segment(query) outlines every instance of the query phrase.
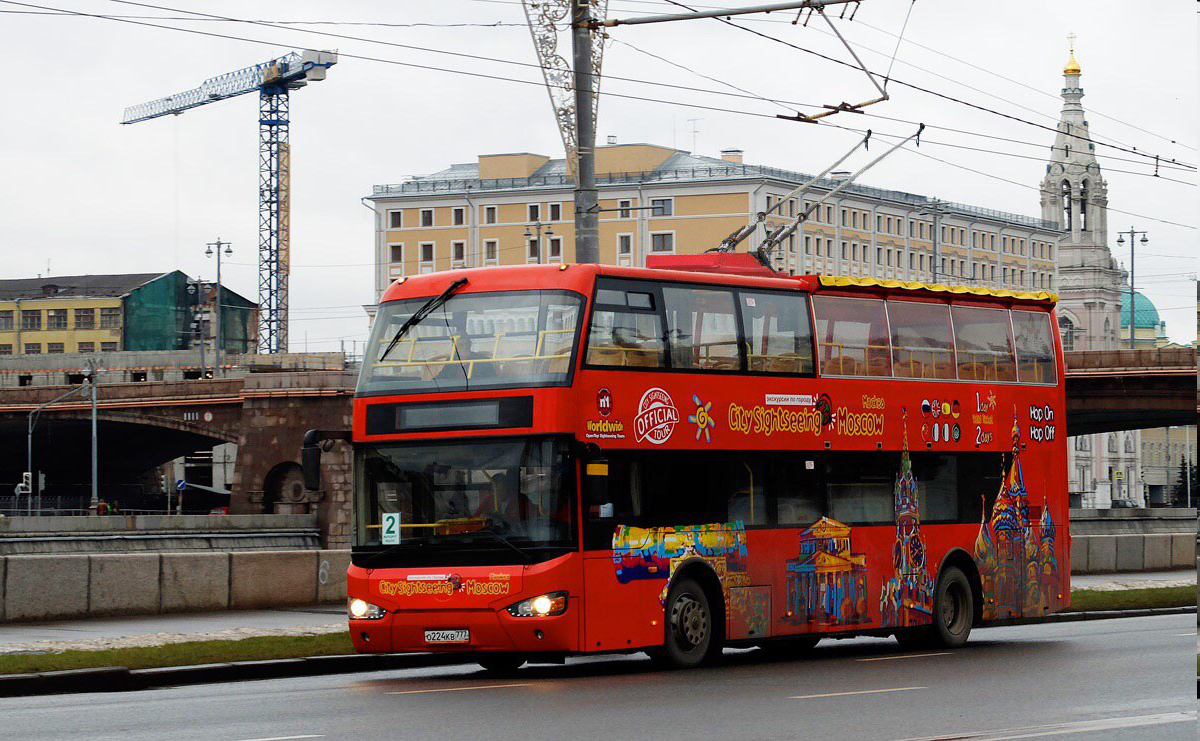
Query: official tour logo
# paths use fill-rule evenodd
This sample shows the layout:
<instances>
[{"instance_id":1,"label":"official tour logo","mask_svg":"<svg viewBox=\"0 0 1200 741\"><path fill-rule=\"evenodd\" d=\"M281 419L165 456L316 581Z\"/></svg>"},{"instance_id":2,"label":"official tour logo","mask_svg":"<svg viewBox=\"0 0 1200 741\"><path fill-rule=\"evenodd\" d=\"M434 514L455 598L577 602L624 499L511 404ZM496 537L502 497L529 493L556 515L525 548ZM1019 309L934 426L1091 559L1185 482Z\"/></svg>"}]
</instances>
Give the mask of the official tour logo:
<instances>
[{"instance_id":1,"label":"official tour logo","mask_svg":"<svg viewBox=\"0 0 1200 741\"><path fill-rule=\"evenodd\" d=\"M653 444L660 445L668 441L680 419L679 413L670 396L665 390L656 387L646 391L640 399L635 420L635 438L638 443L645 440Z\"/></svg>"},{"instance_id":2,"label":"official tour logo","mask_svg":"<svg viewBox=\"0 0 1200 741\"><path fill-rule=\"evenodd\" d=\"M597 410L600 416L606 418L610 416L612 409L612 394L608 388L602 388L597 391L596 400Z\"/></svg>"}]
</instances>

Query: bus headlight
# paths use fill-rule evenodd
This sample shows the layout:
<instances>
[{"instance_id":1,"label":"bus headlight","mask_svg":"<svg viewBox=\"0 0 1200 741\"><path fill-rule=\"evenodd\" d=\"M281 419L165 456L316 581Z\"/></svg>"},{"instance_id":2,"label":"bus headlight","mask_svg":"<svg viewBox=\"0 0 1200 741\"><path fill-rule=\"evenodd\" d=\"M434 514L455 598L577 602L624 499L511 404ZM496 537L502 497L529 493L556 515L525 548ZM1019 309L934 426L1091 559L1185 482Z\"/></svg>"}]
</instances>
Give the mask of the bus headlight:
<instances>
[{"instance_id":1,"label":"bus headlight","mask_svg":"<svg viewBox=\"0 0 1200 741\"><path fill-rule=\"evenodd\" d=\"M568 595L567 591L559 591L533 597L507 607L509 614L515 617L539 617L559 615L566 611Z\"/></svg>"},{"instance_id":2,"label":"bus headlight","mask_svg":"<svg viewBox=\"0 0 1200 741\"><path fill-rule=\"evenodd\" d=\"M351 619L368 620L376 620L382 618L386 613L385 609L357 598L353 598L348 601L348 611Z\"/></svg>"}]
</instances>

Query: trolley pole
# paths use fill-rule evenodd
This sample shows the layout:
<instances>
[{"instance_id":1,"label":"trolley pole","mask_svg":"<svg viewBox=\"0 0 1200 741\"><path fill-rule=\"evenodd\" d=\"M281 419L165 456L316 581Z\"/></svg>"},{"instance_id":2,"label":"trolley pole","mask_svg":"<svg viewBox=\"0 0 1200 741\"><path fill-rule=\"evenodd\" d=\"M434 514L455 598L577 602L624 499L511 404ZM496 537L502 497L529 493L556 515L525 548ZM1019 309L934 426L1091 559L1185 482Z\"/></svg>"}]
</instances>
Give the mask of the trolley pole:
<instances>
[{"instance_id":1,"label":"trolley pole","mask_svg":"<svg viewBox=\"0 0 1200 741\"><path fill-rule=\"evenodd\" d=\"M95 512L99 502L98 487L98 442L97 419L97 395L98 369L94 360L89 358L88 363L91 403L91 496L90 509Z\"/></svg>"},{"instance_id":2,"label":"trolley pole","mask_svg":"<svg viewBox=\"0 0 1200 741\"><path fill-rule=\"evenodd\" d=\"M598 199L595 176L595 154L596 120L594 107L594 92L597 82L594 73L591 33L593 21L590 0L571 0L573 67L576 123L576 148L575 231L576 263L599 263L598 226Z\"/></svg>"},{"instance_id":3,"label":"trolley pole","mask_svg":"<svg viewBox=\"0 0 1200 741\"><path fill-rule=\"evenodd\" d=\"M206 256L212 256L215 248L216 262L216 280L215 303L214 361L215 375L219 377L223 375L221 358L222 348L222 300L221 295L222 291L221 272L222 248L224 248L224 255L232 255L231 243L225 243L218 237L217 241L206 245Z\"/></svg>"}]
</instances>

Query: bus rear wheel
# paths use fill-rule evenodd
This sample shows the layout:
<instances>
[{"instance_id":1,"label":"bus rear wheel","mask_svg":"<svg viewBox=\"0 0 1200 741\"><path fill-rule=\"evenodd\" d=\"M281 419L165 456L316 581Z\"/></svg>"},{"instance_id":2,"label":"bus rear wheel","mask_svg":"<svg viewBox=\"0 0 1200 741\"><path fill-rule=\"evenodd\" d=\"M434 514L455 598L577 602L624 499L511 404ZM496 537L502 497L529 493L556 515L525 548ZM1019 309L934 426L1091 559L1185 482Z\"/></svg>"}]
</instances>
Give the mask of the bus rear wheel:
<instances>
[{"instance_id":1,"label":"bus rear wheel","mask_svg":"<svg viewBox=\"0 0 1200 741\"><path fill-rule=\"evenodd\" d=\"M691 668L699 665L707 658L712 650L714 638L713 612L705 591L696 581L690 578L681 578L670 587L665 606L665 633L663 650L652 654L671 666L681 668Z\"/></svg>"},{"instance_id":2,"label":"bus rear wheel","mask_svg":"<svg viewBox=\"0 0 1200 741\"><path fill-rule=\"evenodd\" d=\"M932 623L927 626L907 629L896 634L897 641L905 649L937 648L956 648L966 644L971 631L974 615L974 599L970 583L965 574L957 567L949 567L943 572L934 593Z\"/></svg>"}]
</instances>

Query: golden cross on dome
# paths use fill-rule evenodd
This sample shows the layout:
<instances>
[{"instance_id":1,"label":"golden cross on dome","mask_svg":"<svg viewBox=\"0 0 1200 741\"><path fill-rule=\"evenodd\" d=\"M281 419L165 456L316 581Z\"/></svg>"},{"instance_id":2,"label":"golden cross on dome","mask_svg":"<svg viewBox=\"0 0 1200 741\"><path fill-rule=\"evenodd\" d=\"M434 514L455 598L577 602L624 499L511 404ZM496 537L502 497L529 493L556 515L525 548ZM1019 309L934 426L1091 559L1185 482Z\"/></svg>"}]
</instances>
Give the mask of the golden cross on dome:
<instances>
[{"instance_id":1,"label":"golden cross on dome","mask_svg":"<svg viewBox=\"0 0 1200 741\"><path fill-rule=\"evenodd\" d=\"M1072 32L1067 35L1069 41L1070 51L1073 56L1074 42L1077 36Z\"/></svg>"}]
</instances>

